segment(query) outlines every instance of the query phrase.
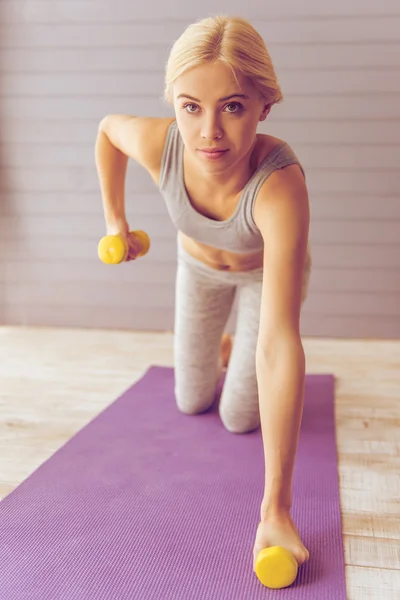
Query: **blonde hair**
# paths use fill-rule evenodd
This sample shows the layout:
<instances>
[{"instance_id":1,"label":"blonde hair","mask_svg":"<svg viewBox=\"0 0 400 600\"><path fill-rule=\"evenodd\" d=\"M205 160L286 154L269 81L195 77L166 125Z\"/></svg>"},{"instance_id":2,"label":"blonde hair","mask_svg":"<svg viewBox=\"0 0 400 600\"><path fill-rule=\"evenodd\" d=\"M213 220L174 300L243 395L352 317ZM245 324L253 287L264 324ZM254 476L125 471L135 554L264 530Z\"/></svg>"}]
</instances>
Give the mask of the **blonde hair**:
<instances>
[{"instance_id":1,"label":"blonde hair","mask_svg":"<svg viewBox=\"0 0 400 600\"><path fill-rule=\"evenodd\" d=\"M165 69L165 84L163 98L164 102L169 105L173 105L173 83L187 70L205 63L218 60L230 67L237 82L236 73L240 73L252 83L260 95L262 101L271 106L282 101L283 97L270 56L263 39L248 21L239 17L217 16L203 19L188 26L181 36L173 44Z\"/></svg>"}]
</instances>

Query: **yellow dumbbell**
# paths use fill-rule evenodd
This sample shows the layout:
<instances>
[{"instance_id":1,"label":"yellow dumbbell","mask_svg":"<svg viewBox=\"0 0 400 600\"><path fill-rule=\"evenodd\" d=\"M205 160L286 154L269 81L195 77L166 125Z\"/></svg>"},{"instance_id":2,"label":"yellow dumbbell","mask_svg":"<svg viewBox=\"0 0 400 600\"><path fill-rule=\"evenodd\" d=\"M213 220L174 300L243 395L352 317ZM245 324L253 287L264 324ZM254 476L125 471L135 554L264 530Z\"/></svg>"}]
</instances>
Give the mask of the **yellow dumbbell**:
<instances>
[{"instance_id":1,"label":"yellow dumbbell","mask_svg":"<svg viewBox=\"0 0 400 600\"><path fill-rule=\"evenodd\" d=\"M291 552L284 548L279 546L271 546L260 551L256 558L255 571L258 578L263 585L269 588L275 589L279 589L290 586L296 579L298 571L298 564Z\"/></svg>"},{"instance_id":2,"label":"yellow dumbbell","mask_svg":"<svg viewBox=\"0 0 400 600\"><path fill-rule=\"evenodd\" d=\"M108 235L103 237L98 244L98 256L105 264L118 264L126 260L129 249L128 244L124 237L118 234L116 235ZM141 243L142 248L136 258L143 256L149 251L150 245L150 238L144 231L138 230L128 232L130 237L131 235Z\"/></svg>"}]
</instances>

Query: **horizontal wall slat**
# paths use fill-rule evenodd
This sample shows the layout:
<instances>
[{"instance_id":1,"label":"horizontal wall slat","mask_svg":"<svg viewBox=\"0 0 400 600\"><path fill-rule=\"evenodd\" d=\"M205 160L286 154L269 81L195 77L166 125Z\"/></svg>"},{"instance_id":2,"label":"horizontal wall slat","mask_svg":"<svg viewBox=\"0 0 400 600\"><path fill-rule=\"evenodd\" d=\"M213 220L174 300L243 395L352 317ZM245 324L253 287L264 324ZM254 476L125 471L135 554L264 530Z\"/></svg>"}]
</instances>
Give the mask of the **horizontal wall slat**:
<instances>
[{"instance_id":1,"label":"horizontal wall slat","mask_svg":"<svg viewBox=\"0 0 400 600\"><path fill-rule=\"evenodd\" d=\"M364 268L366 269L338 268L323 269L321 268L313 268L310 281L310 293L336 292L353 293L375 293L400 294L400 259L397 268L390 269Z\"/></svg>"},{"instance_id":2,"label":"horizontal wall slat","mask_svg":"<svg viewBox=\"0 0 400 600\"><path fill-rule=\"evenodd\" d=\"M301 321L301 334L312 337L335 338L355 338L366 339L364 338L392 339L396 340L400 338L400 319L394 319L391 317L383 315L377 316L369 316L345 315L337 316L308 314L304 312ZM372 450L368 448L368 454Z\"/></svg>"},{"instance_id":3,"label":"horizontal wall slat","mask_svg":"<svg viewBox=\"0 0 400 600\"><path fill-rule=\"evenodd\" d=\"M10 304L25 304L24 298L29 298L29 304L34 305L48 304L54 306L60 305L77 306L128 306L139 308L144 305L155 308L172 307L174 303L174 286L172 281L167 284L157 282L145 289L135 288L135 283L118 282L118 298L115 297L115 289L107 283L102 284L93 282L84 287L77 282L73 283L58 282L56 286L51 282L37 284L28 282L8 283L6 291L6 301ZM377 293L356 293L314 292L307 300L307 312L317 315L346 316L352 315L377 316L383 315L395 317L400 317L400 304L394 294L381 292Z\"/></svg>"},{"instance_id":4,"label":"horizontal wall slat","mask_svg":"<svg viewBox=\"0 0 400 600\"><path fill-rule=\"evenodd\" d=\"M398 169L400 165L400 139L398 145L382 146L378 144L371 146L362 145L344 146L337 146L293 144L291 146L299 158L305 170L322 168L349 169ZM39 152L35 143L14 143L0 146L2 168L27 168L38 167L42 168L55 167L85 167L93 169L94 165L94 158L95 137L88 143L79 145L73 144L42 144ZM137 164L131 161L130 168L136 168Z\"/></svg>"},{"instance_id":5,"label":"horizontal wall slat","mask_svg":"<svg viewBox=\"0 0 400 600\"><path fill-rule=\"evenodd\" d=\"M164 72L141 72L132 68L123 73L117 73L104 71L100 73L63 73L44 73L2 74L0 78L0 98L17 97L46 98L46 102L51 102L51 98L56 97L68 98L77 96L102 95L112 89L116 96L134 95L139 96L158 96L164 85ZM367 94L374 97L378 94L400 94L400 68L386 68L363 70L322 69L310 71L299 69L288 72L281 70L279 79L284 95L291 95L311 97L342 96L349 94Z\"/></svg>"},{"instance_id":6,"label":"horizontal wall slat","mask_svg":"<svg viewBox=\"0 0 400 600\"><path fill-rule=\"evenodd\" d=\"M53 97L47 102L34 101L30 98L13 98L3 97L1 103L1 113L3 119L51 119L56 118L60 120L83 119L96 119L98 124L106 114L130 114L139 116L172 117L174 113L172 108L165 105L161 99L163 90L161 88L156 96L142 97L134 95L123 97L105 93L100 96L86 96L66 98ZM328 121L349 120L363 122L373 118L382 121L396 119L400 119L400 104L398 95L394 94L376 96L372 102L370 97L365 95L341 97L322 96L318 98L286 95L283 103L274 106L268 120L284 121L289 118L291 122L298 120Z\"/></svg>"},{"instance_id":7,"label":"horizontal wall slat","mask_svg":"<svg viewBox=\"0 0 400 600\"><path fill-rule=\"evenodd\" d=\"M73 47L86 48L170 44L182 34L189 22L169 20L168 25L160 20L155 21L153 12L153 21L115 22L111 28L108 24L87 23L83 24L67 23L54 23L51 28L46 24L40 24L30 21L28 26L18 28L18 36L15 27L0 26L0 47L33 48ZM284 19L279 24L266 18L254 20L254 25L267 43L336 43L363 42L398 41L398 33L400 29L400 14L390 16L377 16L373 19L361 16L336 19L334 27L331 18L319 19ZM161 19L160 9L162 5L157 1L157 18ZM239 13L246 18L242 6ZM202 3L202 13L206 14L206 10ZM234 9L230 6L231 14ZM215 11L215 6L210 10ZM248 19L252 20L249 14Z\"/></svg>"},{"instance_id":8,"label":"horizontal wall slat","mask_svg":"<svg viewBox=\"0 0 400 600\"><path fill-rule=\"evenodd\" d=\"M65 240L53 237L42 236L29 243L22 234L9 240L0 239L0 259L11 264L16 261L25 260L38 261L52 259L61 260L67 257L74 260L90 259L97 260L97 239L88 240L80 237L74 238L73 243L66 246ZM382 242L374 247L370 244L331 244L312 244L311 249L314 267L329 268L357 268L361 269L370 268L399 268L399 258L398 245L389 245ZM163 263L168 263L176 253L176 242L172 235L170 239L157 239L152 241L152 245L148 257ZM130 267L129 263L118 267L122 269ZM134 225L139 227L143 224L138 221ZM98 235L103 235L105 231L101 231ZM131 219L129 223L135 223Z\"/></svg>"},{"instance_id":9,"label":"horizontal wall slat","mask_svg":"<svg viewBox=\"0 0 400 600\"><path fill-rule=\"evenodd\" d=\"M158 331L173 331L174 311L172 307L153 308L147 306L143 303L139 311L131 307L118 307L118 311L112 306L107 307L91 306L72 306L67 304L59 306L47 305L34 306L29 304L23 305L7 305L4 310L4 322L10 325L19 325L80 328L123 329Z\"/></svg>"},{"instance_id":10,"label":"horizontal wall slat","mask_svg":"<svg viewBox=\"0 0 400 600\"><path fill-rule=\"evenodd\" d=\"M332 195L330 197L318 195L310 198L311 216L313 221L317 220L330 219L338 220L345 219L349 222L360 219L367 220L373 220L375 223L385 219L400 220L400 202L398 197L381 197L377 195L376 197L361 196L345 197Z\"/></svg>"},{"instance_id":11,"label":"horizontal wall slat","mask_svg":"<svg viewBox=\"0 0 400 600\"><path fill-rule=\"evenodd\" d=\"M174 308L153 309L142 305L140 311L119 307L117 311L112 307L104 308L95 306L91 307L76 307L64 306L54 307L49 305L33 306L8 305L3 312L4 322L10 325L50 326L90 328L121 329L163 331L173 331ZM353 337L365 338L365 331L368 326L369 337L396 339L400 338L400 321L385 316L375 317L352 316L346 317L317 316L303 312L301 323L302 334L312 337L321 337L348 338L350 330Z\"/></svg>"},{"instance_id":12,"label":"horizontal wall slat","mask_svg":"<svg viewBox=\"0 0 400 600\"><path fill-rule=\"evenodd\" d=\"M78 216L91 215L98 217L102 212L102 203L100 193L92 192L74 194L57 192L25 193L8 192L3 194L0 206L0 216L18 217L55 216L60 218L65 215L74 215ZM400 202L399 197L367 196L363 195L357 196L338 196L334 194L328 195L326 191L324 195L310 196L311 217L313 222L332 219L339 220L345 219L349 221L362 219L378 221L383 220L400 220ZM133 198L127 195L126 208L134 218L139 218L143 215L168 214L162 195L158 192L149 191L148 193L138 194Z\"/></svg>"},{"instance_id":13,"label":"horizontal wall slat","mask_svg":"<svg viewBox=\"0 0 400 600\"><path fill-rule=\"evenodd\" d=\"M391 293L385 293L380 291L367 293L363 292L359 293L355 292L348 293L328 292L313 292L307 299L307 306L306 311L314 315L344 316L347 317L353 315L371 317L373 316L378 317L384 315L388 317L400 317L400 304L397 297Z\"/></svg>"},{"instance_id":14,"label":"horizontal wall slat","mask_svg":"<svg viewBox=\"0 0 400 600\"><path fill-rule=\"evenodd\" d=\"M45 236L50 239L62 238L66 244L79 237L96 240L100 231L102 236L105 227L104 219L101 214L95 217L82 216L78 218L67 215L62 218L47 216L32 217L22 222L18 217L3 217L0 223L0 237L5 241L13 239L16 231L20 231L28 243L39 237ZM379 245L384 238L386 243L396 245L400 261L400 222L392 221L381 221L378 228L371 228L371 221L338 221L330 220L326 221L313 222L310 229L310 242L320 244L346 244L353 243ZM141 225L150 235L154 232L158 238L168 238L174 235L175 229L167 213L150 215L143 215L140 220ZM215 232L216 245L218 242L218 232Z\"/></svg>"},{"instance_id":15,"label":"horizontal wall slat","mask_svg":"<svg viewBox=\"0 0 400 600\"><path fill-rule=\"evenodd\" d=\"M332 193L339 192L349 196L351 193L381 196L393 196L399 193L400 187L400 178L397 170L384 167L373 169L328 169L316 169L308 168L306 175L310 195L319 195L328 190ZM74 192L78 193L99 191L99 183L94 163L93 168L89 169L84 167L72 167L44 169L0 169L0 191L33 192ZM148 173L143 169L138 167L134 170L129 168L126 179L126 189L127 197L135 198L135 195L158 189Z\"/></svg>"},{"instance_id":16,"label":"horizontal wall slat","mask_svg":"<svg viewBox=\"0 0 400 600\"><path fill-rule=\"evenodd\" d=\"M298 121L290 117L284 121L276 120L272 115L267 120L259 125L258 131L284 139L291 145L313 145L340 146L366 144L375 145L398 145L400 138L400 120L384 120L384 114L379 120L363 123L348 121L335 121L334 126L331 121L320 120L316 128L314 119ZM100 120L92 117L85 119L81 117L66 119L64 114L62 119L46 117L35 119L18 118L3 121L0 133L0 142L3 146L0 150L0 155L6 159L5 155L8 147L13 144L34 144L36 148L43 144L73 144L78 152L81 144L94 143Z\"/></svg>"},{"instance_id":17,"label":"horizontal wall slat","mask_svg":"<svg viewBox=\"0 0 400 600\"><path fill-rule=\"evenodd\" d=\"M90 270L90 284L98 284L117 285L126 284L130 285L149 284L153 287L159 285L170 285L175 278L177 262L171 258L163 262L149 256L144 260L139 259L123 265L105 265L96 258L90 259L84 257L79 262L66 258L56 261L51 257L47 260L33 263L29 261L16 261L5 265L5 274L8 284L17 284L21 281L38 285L51 281L53 283L80 283L88 285L88 274Z\"/></svg>"},{"instance_id":18,"label":"horizontal wall slat","mask_svg":"<svg viewBox=\"0 0 400 600\"><path fill-rule=\"evenodd\" d=\"M12 4L5 4L2 8L2 23L19 23L22 18L30 22L50 23L79 21L114 23L143 19L167 19L184 23L189 19L194 21L199 17L190 3L180 6L179 19L173 5L156 3L157 8L155 12L153 1L142 4L135 4L131 11L124 3L103 4L86 0L31 0L28 4L23 0L14 0ZM375 17L389 13L396 16L400 14L399 6L397 0L382 0L378 3L350 3L346 0L338 0L334 3L325 4L314 0L310 0L299 5L297 0L286 1L268 5L268 16L269 20L301 18L312 18L316 20L321 18L329 18L333 20L346 16ZM243 5L242 0L232 0L230 4L230 10L248 18L259 20L264 16L255 7ZM203 1L201 6L205 14L215 11L215 2L211 0Z\"/></svg>"},{"instance_id":19,"label":"horizontal wall slat","mask_svg":"<svg viewBox=\"0 0 400 600\"><path fill-rule=\"evenodd\" d=\"M56 286L51 282L43 282L39 285L27 282L19 282L18 284L8 283L6 291L6 300L8 304L27 304L25 298L29 298L29 305L39 305L46 304L54 307L58 306L103 307L113 306L115 311L122 307L129 307L133 309L139 309L143 306L161 309L165 307L172 307L174 303L174 290L173 281L166 284L156 282L146 289L140 289L139 285L135 287L134 282L126 283L118 282L118 298L115 294L115 288L106 283L102 284L92 282L85 287L76 282L72 283L58 282Z\"/></svg>"},{"instance_id":20,"label":"horizontal wall slat","mask_svg":"<svg viewBox=\"0 0 400 600\"><path fill-rule=\"evenodd\" d=\"M46 49L4 48L0 65L0 80L3 72L17 74L26 73L83 73L110 72L127 74L132 71L134 64L137 71L162 71L170 50L170 44L149 47L131 48L86 48L83 54L81 49L67 48L53 48L51 52ZM363 69L369 70L378 67L385 69L400 66L400 44L395 42L355 43L318 43L312 44L287 44L271 43L267 46L280 79L282 71L293 73L299 70L338 69L357 71Z\"/></svg>"},{"instance_id":21,"label":"horizontal wall slat","mask_svg":"<svg viewBox=\"0 0 400 600\"><path fill-rule=\"evenodd\" d=\"M18 217L3 217L0 222L0 237L5 241L13 239L16 231L20 232L28 244L37 238L45 236L49 239L63 239L65 244L77 238L83 238L96 241L99 234L104 235L105 224L103 215L101 210L98 216L92 217L83 216L79 218L72 216L65 216L61 219L56 217L47 216L35 217L21 221ZM151 235L152 232L157 232L157 239L161 238L169 239L174 235L176 230L169 217L165 212L164 214L144 215L140 220L140 227L144 229Z\"/></svg>"},{"instance_id":22,"label":"horizontal wall slat","mask_svg":"<svg viewBox=\"0 0 400 600\"><path fill-rule=\"evenodd\" d=\"M8 283L16 284L21 281L38 285L50 281L54 283L64 282L88 284L87 278L90 270L90 283L106 283L110 285L131 284L148 284L152 286L159 284L170 284L175 278L177 264L175 259L162 263L151 257L144 261L138 260L130 264L130 268L121 268L103 265L99 260L82 259L78 261L65 259L57 261L51 257L40 262L16 261L5 265L5 276ZM378 292L400 294L400 260L399 267L390 269L370 268L361 269L347 268L334 268L326 269L313 267L310 282L310 293L337 292Z\"/></svg>"},{"instance_id":23,"label":"horizontal wall slat","mask_svg":"<svg viewBox=\"0 0 400 600\"><path fill-rule=\"evenodd\" d=\"M393 251L399 253L399 264L400 262L400 222L392 221L380 221L379 227L373 227L373 221L366 220L362 221L353 221L349 222L346 220L339 221L331 220L311 223L310 232L310 240L311 244L351 244L349 243L361 244L380 245L384 238L387 244L392 244L396 247Z\"/></svg>"},{"instance_id":24,"label":"horizontal wall slat","mask_svg":"<svg viewBox=\"0 0 400 600\"><path fill-rule=\"evenodd\" d=\"M99 233L99 238L95 239L90 240L77 237L72 243L67 246L65 240L53 237L44 237L29 241L22 235L9 240L0 239L0 259L11 264L15 261L24 260L38 261L51 259L62 260L66 257L76 260L89 259L98 260L97 249L98 243L100 236L105 235L104 230ZM152 259L162 263L169 263L171 256L175 256L176 252L176 242L172 237L168 240L158 239L156 244L153 240L149 253ZM132 265L128 263L114 266L121 269L128 268ZM142 257L142 260L147 260L149 257Z\"/></svg>"}]
</instances>

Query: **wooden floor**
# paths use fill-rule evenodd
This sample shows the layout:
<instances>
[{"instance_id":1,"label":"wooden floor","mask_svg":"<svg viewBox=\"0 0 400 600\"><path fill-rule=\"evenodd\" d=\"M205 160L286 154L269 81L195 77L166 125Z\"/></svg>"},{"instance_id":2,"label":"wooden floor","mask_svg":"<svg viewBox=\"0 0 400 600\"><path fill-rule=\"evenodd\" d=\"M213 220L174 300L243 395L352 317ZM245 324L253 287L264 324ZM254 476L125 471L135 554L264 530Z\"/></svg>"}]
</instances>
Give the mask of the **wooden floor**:
<instances>
[{"instance_id":1,"label":"wooden floor","mask_svg":"<svg viewBox=\"0 0 400 600\"><path fill-rule=\"evenodd\" d=\"M333 373L336 377L336 416L339 457L340 485L348 595L348 600L400 600L400 341L357 341L304 339L308 373ZM1 327L0 332L0 498L4 497L79 430L143 374L151 364L173 366L172 334L139 333L112 331Z\"/></svg>"}]
</instances>

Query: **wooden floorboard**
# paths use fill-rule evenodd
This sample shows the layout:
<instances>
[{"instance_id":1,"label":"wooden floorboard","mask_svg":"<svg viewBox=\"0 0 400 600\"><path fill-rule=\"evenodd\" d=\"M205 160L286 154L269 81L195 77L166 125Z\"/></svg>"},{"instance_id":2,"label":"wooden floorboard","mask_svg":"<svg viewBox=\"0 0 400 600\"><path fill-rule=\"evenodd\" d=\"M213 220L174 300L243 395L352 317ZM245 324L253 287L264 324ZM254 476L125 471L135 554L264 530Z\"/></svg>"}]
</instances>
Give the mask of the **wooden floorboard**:
<instances>
[{"instance_id":1,"label":"wooden floorboard","mask_svg":"<svg viewBox=\"0 0 400 600\"><path fill-rule=\"evenodd\" d=\"M349 600L400 600L400 341L318 339L303 339L309 373L332 373L335 377L335 412L338 448L340 494L346 569L346 581ZM70 438L144 374L150 365L173 366L172 334L101 330L1 327L0 335L0 499L5 497Z\"/></svg>"}]
</instances>

